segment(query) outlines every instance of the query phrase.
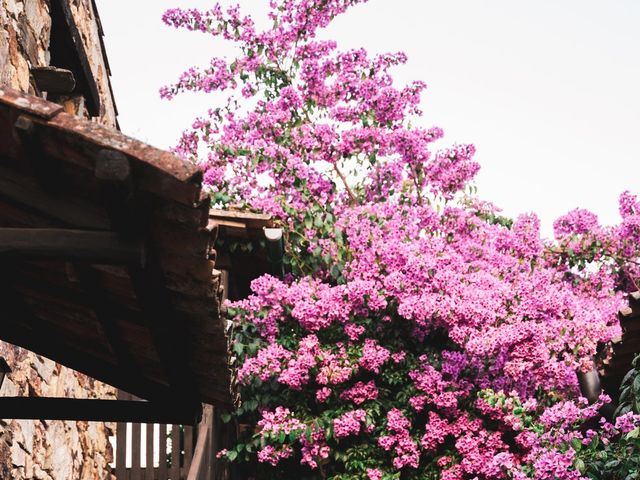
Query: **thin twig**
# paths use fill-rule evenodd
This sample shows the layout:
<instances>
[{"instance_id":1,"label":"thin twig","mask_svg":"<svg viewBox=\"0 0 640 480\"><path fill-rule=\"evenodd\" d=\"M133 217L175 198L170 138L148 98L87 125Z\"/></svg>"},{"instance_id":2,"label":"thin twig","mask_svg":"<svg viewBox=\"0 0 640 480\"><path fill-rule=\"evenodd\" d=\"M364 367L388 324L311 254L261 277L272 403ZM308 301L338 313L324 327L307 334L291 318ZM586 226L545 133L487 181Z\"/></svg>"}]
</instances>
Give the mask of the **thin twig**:
<instances>
[{"instance_id":1,"label":"thin twig","mask_svg":"<svg viewBox=\"0 0 640 480\"><path fill-rule=\"evenodd\" d=\"M353 192L349 186L345 176L344 175L339 168L337 164L338 163L334 163L334 169L337 174L341 180L350 198L352 204L357 204L357 200L356 197Z\"/></svg>"}]
</instances>

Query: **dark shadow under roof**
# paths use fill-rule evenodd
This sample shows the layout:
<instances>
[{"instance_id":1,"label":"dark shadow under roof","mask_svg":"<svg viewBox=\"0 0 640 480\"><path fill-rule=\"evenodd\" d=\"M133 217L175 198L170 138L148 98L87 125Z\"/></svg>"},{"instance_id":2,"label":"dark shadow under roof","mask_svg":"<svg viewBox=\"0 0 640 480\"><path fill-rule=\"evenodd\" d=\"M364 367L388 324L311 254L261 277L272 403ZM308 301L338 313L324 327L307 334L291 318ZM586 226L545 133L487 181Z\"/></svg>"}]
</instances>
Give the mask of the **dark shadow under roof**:
<instances>
[{"instance_id":1,"label":"dark shadow under roof","mask_svg":"<svg viewBox=\"0 0 640 480\"><path fill-rule=\"evenodd\" d=\"M147 400L178 398L226 406L230 401L226 338L219 310L221 294L220 273L214 269L214 231L209 225L209 198L201 191L201 171L168 152L157 149L92 122L66 114L58 105L0 86L0 301L3 305L0 339L26 348Z\"/></svg>"}]
</instances>

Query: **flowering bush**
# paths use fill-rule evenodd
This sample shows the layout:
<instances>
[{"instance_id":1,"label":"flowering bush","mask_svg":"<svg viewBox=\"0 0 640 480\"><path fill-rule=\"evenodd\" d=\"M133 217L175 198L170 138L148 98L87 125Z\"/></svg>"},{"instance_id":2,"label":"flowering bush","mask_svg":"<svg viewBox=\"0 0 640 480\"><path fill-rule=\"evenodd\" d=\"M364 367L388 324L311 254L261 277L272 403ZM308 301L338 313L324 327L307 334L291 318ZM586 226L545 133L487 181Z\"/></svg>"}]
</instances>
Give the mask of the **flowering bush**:
<instances>
[{"instance_id":1,"label":"flowering bush","mask_svg":"<svg viewBox=\"0 0 640 480\"><path fill-rule=\"evenodd\" d=\"M165 23L220 36L237 44L240 54L232 61L216 57L206 68L193 68L161 92L166 99L184 91L229 91L226 106L212 109L183 135L176 151L184 157L202 163L214 206L239 207L272 214L285 230L287 275L283 280L266 275L252 282L252 296L229 305L228 312L235 325L232 339L242 403L233 416L256 427L233 449L220 453L230 461L248 461L247 471L260 478L407 479L517 478L579 479L587 474L582 458L596 444L636 430L637 417L628 417L595 433L582 433L580 426L597 412L598 406L579 402L576 371L589 369L605 343L620 332L615 314L622 300L624 287L637 277L640 201L628 192L621 197L622 226L604 228L591 213L577 210L555 222L556 243L542 240L536 215L522 215L513 221L500 216L498 209L474 196L470 183L478 170L473 145L433 148L443 130L416 126L423 83L395 86L390 69L407 61L403 53L369 56L364 49L339 51L335 42L316 39L316 32L360 0L271 0L271 29L260 31L238 6L224 9L219 4L206 12L173 9L165 13Z\"/></svg>"}]
</instances>

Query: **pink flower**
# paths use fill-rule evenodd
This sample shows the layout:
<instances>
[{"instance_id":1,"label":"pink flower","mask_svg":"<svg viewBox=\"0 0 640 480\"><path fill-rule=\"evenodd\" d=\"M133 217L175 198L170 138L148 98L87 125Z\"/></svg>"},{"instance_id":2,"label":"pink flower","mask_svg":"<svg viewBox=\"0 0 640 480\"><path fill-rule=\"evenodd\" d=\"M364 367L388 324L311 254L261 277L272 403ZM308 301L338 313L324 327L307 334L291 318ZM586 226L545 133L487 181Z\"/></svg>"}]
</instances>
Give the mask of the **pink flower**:
<instances>
[{"instance_id":1,"label":"pink flower","mask_svg":"<svg viewBox=\"0 0 640 480\"><path fill-rule=\"evenodd\" d=\"M367 475L369 480L381 480L382 478L382 473L379 469L375 468L377 469L368 468L367 471Z\"/></svg>"},{"instance_id":2,"label":"pink flower","mask_svg":"<svg viewBox=\"0 0 640 480\"><path fill-rule=\"evenodd\" d=\"M366 420L366 411L360 409L352 411L346 413L339 418L333 420L334 436L338 439L347 437L351 435L356 435L360 433L361 429L361 423Z\"/></svg>"}]
</instances>

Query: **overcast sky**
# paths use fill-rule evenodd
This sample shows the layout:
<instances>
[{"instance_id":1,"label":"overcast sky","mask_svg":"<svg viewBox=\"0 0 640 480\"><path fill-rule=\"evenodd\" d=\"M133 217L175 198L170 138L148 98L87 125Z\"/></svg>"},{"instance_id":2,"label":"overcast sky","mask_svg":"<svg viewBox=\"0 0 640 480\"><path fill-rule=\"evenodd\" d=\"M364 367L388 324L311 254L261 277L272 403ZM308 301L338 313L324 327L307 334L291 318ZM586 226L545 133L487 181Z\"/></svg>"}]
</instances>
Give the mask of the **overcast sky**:
<instances>
[{"instance_id":1,"label":"overcast sky","mask_svg":"<svg viewBox=\"0 0 640 480\"><path fill-rule=\"evenodd\" d=\"M371 0L337 19L323 37L334 37L342 48L365 46L370 52L405 50L409 57L408 65L397 71L400 82L419 78L429 85L423 101L424 124L444 127L446 142L475 143L482 168L477 181L480 196L499 205L509 215L535 211L542 218L544 234L550 235L553 219L578 206L597 212L603 224L618 222L617 197L626 188L640 194L640 1L636 0ZM234 54L222 41L202 34L175 30L161 24L162 11L172 7L210 7L213 2L198 0L96 0L103 25L121 127L125 133L164 148L172 146L183 129L217 100L214 96L182 95L170 102L159 100L158 87L174 81L185 68L207 62L213 56ZM263 16L268 0L243 0L244 9Z\"/></svg>"}]
</instances>

